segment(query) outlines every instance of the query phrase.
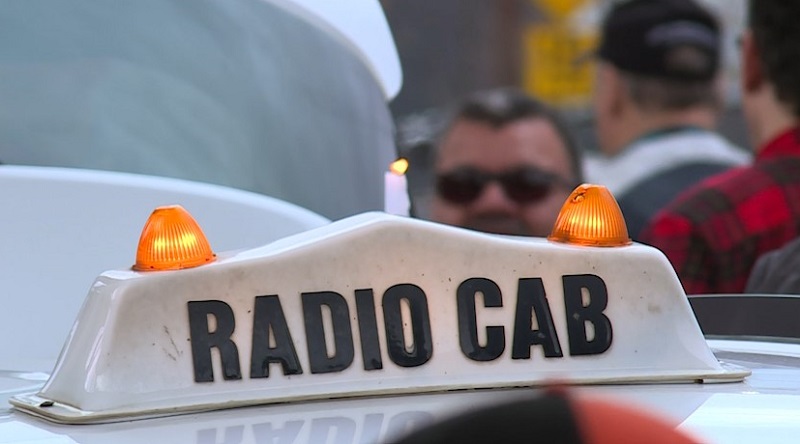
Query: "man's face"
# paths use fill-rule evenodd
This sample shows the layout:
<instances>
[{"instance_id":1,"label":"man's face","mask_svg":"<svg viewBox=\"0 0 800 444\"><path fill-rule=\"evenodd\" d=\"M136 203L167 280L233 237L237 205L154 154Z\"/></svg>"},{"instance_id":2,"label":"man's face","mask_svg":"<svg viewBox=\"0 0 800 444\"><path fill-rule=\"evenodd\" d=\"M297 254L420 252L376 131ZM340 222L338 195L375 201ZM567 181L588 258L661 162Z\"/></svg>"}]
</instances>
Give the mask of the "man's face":
<instances>
[{"instance_id":1,"label":"man's face","mask_svg":"<svg viewBox=\"0 0 800 444\"><path fill-rule=\"evenodd\" d=\"M541 118L528 118L497 128L482 122L462 119L453 124L440 145L436 169L437 178L452 177L448 184L449 196L437 191L432 201L431 216L436 221L486 232L544 237L550 233L561 208L572 189L574 179L566 147L551 123ZM472 186L459 188L459 184Z\"/></svg>"}]
</instances>

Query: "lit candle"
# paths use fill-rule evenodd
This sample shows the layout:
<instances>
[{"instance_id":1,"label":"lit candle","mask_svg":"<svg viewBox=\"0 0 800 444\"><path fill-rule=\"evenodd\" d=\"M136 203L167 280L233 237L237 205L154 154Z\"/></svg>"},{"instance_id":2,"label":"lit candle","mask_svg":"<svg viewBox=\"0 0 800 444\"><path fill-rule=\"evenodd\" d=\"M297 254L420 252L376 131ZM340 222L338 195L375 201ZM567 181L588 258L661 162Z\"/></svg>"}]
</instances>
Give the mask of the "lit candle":
<instances>
[{"instance_id":1,"label":"lit candle","mask_svg":"<svg viewBox=\"0 0 800 444\"><path fill-rule=\"evenodd\" d=\"M384 173L384 211L389 214L404 216L409 216L410 201L407 186L407 180L405 174L408 167L408 162L405 158L400 158L391 164L388 171Z\"/></svg>"}]
</instances>

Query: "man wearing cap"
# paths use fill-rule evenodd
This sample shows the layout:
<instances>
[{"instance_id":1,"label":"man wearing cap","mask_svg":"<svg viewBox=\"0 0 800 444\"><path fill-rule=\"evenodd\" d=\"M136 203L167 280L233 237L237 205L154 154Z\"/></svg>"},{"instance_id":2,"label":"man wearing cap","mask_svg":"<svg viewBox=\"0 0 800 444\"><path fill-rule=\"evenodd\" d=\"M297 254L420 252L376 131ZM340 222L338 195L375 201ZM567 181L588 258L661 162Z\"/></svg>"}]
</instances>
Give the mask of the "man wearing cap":
<instances>
[{"instance_id":1,"label":"man wearing cap","mask_svg":"<svg viewBox=\"0 0 800 444\"><path fill-rule=\"evenodd\" d=\"M713 132L720 107L720 92L716 81L720 58L720 30L714 16L691 0L632 0L615 4L603 21L601 42L596 54L598 63L594 108L598 143L602 156L585 160L587 181L606 185L618 199L632 237L636 240L647 222L682 190L709 176L749 161L749 154Z\"/></svg>"},{"instance_id":2,"label":"man wearing cap","mask_svg":"<svg viewBox=\"0 0 800 444\"><path fill-rule=\"evenodd\" d=\"M780 247L800 236L800 80L800 26L800 0L750 0L748 29L741 40L742 73L741 77L742 105L756 157L752 166L734 169L713 177L682 194L654 219L640 239L663 250L674 266L688 294L713 293L738 293L743 290L755 262L760 255Z\"/></svg>"},{"instance_id":3,"label":"man wearing cap","mask_svg":"<svg viewBox=\"0 0 800 444\"><path fill-rule=\"evenodd\" d=\"M581 156L568 131L554 111L541 102L516 89L502 88L472 93L458 107L440 139L434 168L436 176L435 193L431 202L431 220L486 232L511 235L546 236L550 233L560 210L571 191L581 180Z\"/></svg>"}]
</instances>

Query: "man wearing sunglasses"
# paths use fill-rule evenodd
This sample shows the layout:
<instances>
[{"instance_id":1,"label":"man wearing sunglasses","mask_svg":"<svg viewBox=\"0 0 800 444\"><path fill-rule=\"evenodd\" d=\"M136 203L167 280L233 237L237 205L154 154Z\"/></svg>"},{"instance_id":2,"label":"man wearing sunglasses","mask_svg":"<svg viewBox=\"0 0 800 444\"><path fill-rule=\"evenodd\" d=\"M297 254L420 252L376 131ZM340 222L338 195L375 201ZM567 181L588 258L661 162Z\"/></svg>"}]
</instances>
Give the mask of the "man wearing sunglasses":
<instances>
[{"instance_id":1,"label":"man wearing sunglasses","mask_svg":"<svg viewBox=\"0 0 800 444\"><path fill-rule=\"evenodd\" d=\"M439 222L492 233L543 237L549 235L561 207L572 190L582 180L580 153L562 122L554 112L536 99L514 89L499 89L479 92L470 96L459 106L440 139L435 167L436 178L435 191L431 206L431 218Z\"/></svg>"}]
</instances>

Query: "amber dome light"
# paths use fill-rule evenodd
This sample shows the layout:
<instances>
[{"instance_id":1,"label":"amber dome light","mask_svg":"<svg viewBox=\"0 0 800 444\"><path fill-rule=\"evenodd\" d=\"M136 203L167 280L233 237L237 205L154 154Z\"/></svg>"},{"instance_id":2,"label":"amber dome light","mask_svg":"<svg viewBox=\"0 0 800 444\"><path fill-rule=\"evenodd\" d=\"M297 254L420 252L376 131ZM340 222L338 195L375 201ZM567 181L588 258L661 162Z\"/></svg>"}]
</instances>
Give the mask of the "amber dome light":
<instances>
[{"instance_id":1,"label":"amber dome light","mask_svg":"<svg viewBox=\"0 0 800 444\"><path fill-rule=\"evenodd\" d=\"M608 247L622 246L631 244L626 224L619 206L612 194L605 186L590 184L581 184L573 191L562 207L559 214L554 227L548 239L552 241L577 245Z\"/></svg>"},{"instance_id":2,"label":"amber dome light","mask_svg":"<svg viewBox=\"0 0 800 444\"><path fill-rule=\"evenodd\" d=\"M184 208L178 205L157 207L150 216L143 229L138 246L134 270L141 271L175 270L196 267L214 261L215 256L204 234L195 220Z\"/></svg>"}]
</instances>

